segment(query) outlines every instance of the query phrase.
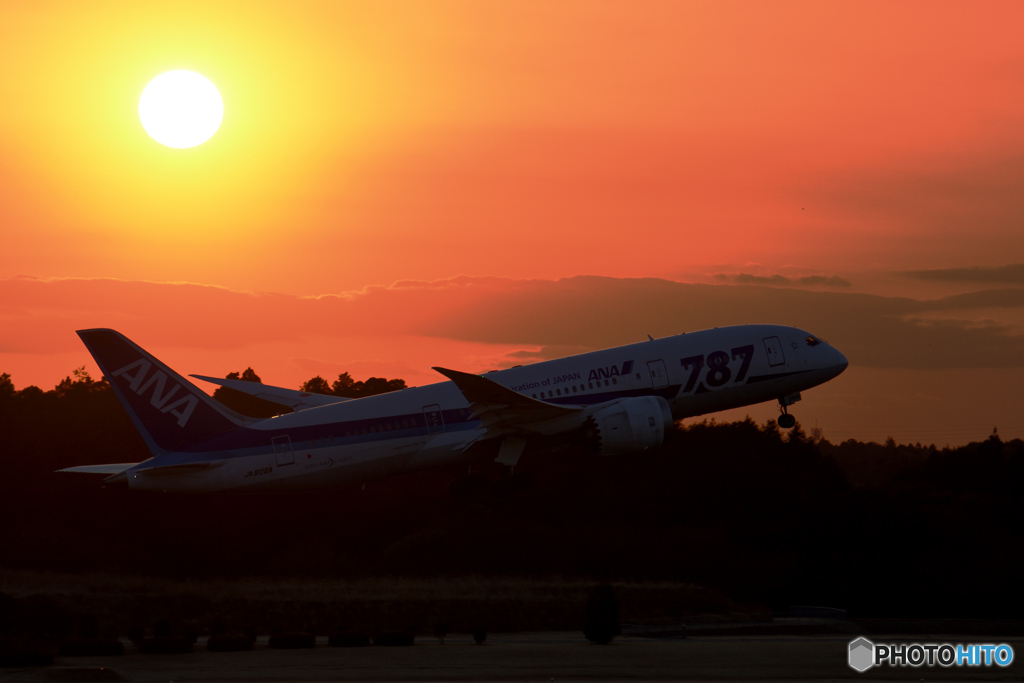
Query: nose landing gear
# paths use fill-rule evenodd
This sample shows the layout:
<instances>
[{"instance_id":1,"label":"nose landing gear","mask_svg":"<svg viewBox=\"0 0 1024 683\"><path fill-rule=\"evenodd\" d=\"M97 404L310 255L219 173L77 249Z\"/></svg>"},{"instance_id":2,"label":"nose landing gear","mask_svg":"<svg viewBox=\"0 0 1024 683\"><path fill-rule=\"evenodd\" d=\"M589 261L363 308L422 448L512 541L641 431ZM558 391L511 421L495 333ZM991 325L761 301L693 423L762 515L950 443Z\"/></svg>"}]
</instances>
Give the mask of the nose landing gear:
<instances>
[{"instance_id":1,"label":"nose landing gear","mask_svg":"<svg viewBox=\"0 0 1024 683\"><path fill-rule=\"evenodd\" d=\"M796 422L796 418L788 413L788 407L794 403L801 400L801 394L799 392L778 398L782 413L777 420L777 424L784 429L789 429L795 426Z\"/></svg>"}]
</instances>

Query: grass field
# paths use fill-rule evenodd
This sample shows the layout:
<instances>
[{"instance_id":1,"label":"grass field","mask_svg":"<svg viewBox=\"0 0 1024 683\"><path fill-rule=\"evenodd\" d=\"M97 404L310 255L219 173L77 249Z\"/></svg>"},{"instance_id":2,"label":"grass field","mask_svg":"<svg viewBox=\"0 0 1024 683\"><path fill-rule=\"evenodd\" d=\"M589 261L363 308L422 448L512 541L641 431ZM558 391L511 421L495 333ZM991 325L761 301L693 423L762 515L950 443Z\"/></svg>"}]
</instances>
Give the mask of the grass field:
<instances>
[{"instance_id":1,"label":"grass field","mask_svg":"<svg viewBox=\"0 0 1024 683\"><path fill-rule=\"evenodd\" d=\"M454 630L483 626L492 632L582 629L586 602L597 581L473 576L445 578L277 579L247 577L233 580L178 580L98 574L77 575L0 569L0 591L14 597L43 596L71 615L93 614L109 635L124 635L131 626L148 626L158 619L167 619L177 625L190 625L203 635L216 620L236 629L251 627L264 634L277 630L309 630L322 635L338 627L366 631L413 628L420 633L431 633L436 622L445 622ZM736 605L718 592L690 584L669 582L613 583L623 620L697 616L703 619L729 620L759 609Z\"/></svg>"}]
</instances>

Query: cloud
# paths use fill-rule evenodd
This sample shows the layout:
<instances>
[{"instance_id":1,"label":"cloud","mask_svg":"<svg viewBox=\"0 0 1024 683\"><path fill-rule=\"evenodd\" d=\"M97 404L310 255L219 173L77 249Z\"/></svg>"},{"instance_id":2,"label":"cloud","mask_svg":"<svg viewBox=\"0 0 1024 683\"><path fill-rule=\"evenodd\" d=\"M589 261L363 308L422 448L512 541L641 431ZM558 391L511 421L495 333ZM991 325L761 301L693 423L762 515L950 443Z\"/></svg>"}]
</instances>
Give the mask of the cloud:
<instances>
[{"instance_id":1,"label":"cloud","mask_svg":"<svg viewBox=\"0 0 1024 683\"><path fill-rule=\"evenodd\" d=\"M1011 288L1013 289L1002 289L986 290L953 295L934 300L919 301L920 310L964 310L994 308L1015 308L1024 307L1024 289Z\"/></svg>"},{"instance_id":2,"label":"cloud","mask_svg":"<svg viewBox=\"0 0 1024 683\"><path fill-rule=\"evenodd\" d=\"M793 278L777 274L769 276L762 276L745 273L741 273L733 275L723 273L714 276L717 280L734 282L740 284L793 287L794 286L823 287L852 287L851 283L847 280L838 276L831 276L815 275Z\"/></svg>"},{"instance_id":3,"label":"cloud","mask_svg":"<svg viewBox=\"0 0 1024 683\"><path fill-rule=\"evenodd\" d=\"M960 311L994 306L1024 306L1017 289L927 301L853 293L810 291L743 285L712 285L688 284L652 279L577 278L519 283L513 289L493 291L480 308L468 316L464 312L432 318L418 331L422 334L483 342L557 347L585 344L594 349L641 341L649 333L658 337L714 327L750 323L792 324L825 337L848 355L852 362L868 366L931 369L962 367L1003 367L1024 365L1024 338L1002 325L979 325L971 319L922 320L919 316L936 311Z\"/></svg>"},{"instance_id":4,"label":"cloud","mask_svg":"<svg viewBox=\"0 0 1024 683\"><path fill-rule=\"evenodd\" d=\"M555 359L583 353L592 350L592 347L582 346L544 346L535 350L519 350L507 354L507 358L513 361L520 362L532 362Z\"/></svg>"},{"instance_id":5,"label":"cloud","mask_svg":"<svg viewBox=\"0 0 1024 683\"><path fill-rule=\"evenodd\" d=\"M83 352L73 330L91 327L113 327L145 344L229 353L245 364L256 346L283 350L291 358L338 358L337 363L371 359L381 373L414 357L427 368L434 363L427 356L444 353L446 361L472 370L552 358L592 350L708 328L749 323L791 324L822 336L842 350L856 365L926 369L1024 366L1024 337L1000 322L980 323L971 311L1024 308L1024 289L996 289L925 301L847 292L815 291L747 285L688 284L664 280L579 277L556 280L521 280L462 277L428 282L409 281L342 294L313 297L235 291L199 285L86 279L44 280L28 278L0 278L0 300L19 302L17 307L0 308L0 347L6 355Z\"/></svg>"},{"instance_id":6,"label":"cloud","mask_svg":"<svg viewBox=\"0 0 1024 683\"><path fill-rule=\"evenodd\" d=\"M901 274L918 280L952 282L968 282L1000 284L1024 284L1024 264L1009 264L1001 266L980 266L957 268L905 271Z\"/></svg>"},{"instance_id":7,"label":"cloud","mask_svg":"<svg viewBox=\"0 0 1024 683\"><path fill-rule=\"evenodd\" d=\"M846 279L836 276L827 276L814 275L797 278L796 282L802 285L809 286L844 287L851 287L851 283Z\"/></svg>"}]
</instances>

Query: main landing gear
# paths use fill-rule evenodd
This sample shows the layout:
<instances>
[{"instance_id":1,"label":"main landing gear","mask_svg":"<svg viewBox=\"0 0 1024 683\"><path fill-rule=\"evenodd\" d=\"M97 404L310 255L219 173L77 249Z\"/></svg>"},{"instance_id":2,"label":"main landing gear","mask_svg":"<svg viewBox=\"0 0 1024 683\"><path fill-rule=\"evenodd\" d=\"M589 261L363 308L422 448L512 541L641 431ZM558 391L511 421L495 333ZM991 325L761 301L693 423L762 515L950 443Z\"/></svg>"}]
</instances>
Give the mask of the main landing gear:
<instances>
[{"instance_id":1,"label":"main landing gear","mask_svg":"<svg viewBox=\"0 0 1024 683\"><path fill-rule=\"evenodd\" d=\"M794 403L801 400L801 396L798 391L797 393L778 398L782 413L777 420L777 423L780 428L789 429L795 426L796 422L796 418L788 413L788 407Z\"/></svg>"}]
</instances>

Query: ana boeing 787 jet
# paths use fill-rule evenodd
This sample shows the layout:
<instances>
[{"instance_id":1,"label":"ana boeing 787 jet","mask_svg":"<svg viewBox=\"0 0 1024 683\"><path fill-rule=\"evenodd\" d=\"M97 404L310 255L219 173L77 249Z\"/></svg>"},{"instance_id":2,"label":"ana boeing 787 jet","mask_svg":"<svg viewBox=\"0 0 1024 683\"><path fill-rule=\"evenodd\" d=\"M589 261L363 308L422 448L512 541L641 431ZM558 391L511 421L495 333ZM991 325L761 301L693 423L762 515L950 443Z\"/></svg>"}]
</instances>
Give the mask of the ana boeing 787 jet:
<instances>
[{"instance_id":1,"label":"ana boeing 787 jet","mask_svg":"<svg viewBox=\"0 0 1024 683\"><path fill-rule=\"evenodd\" d=\"M787 408L800 398L800 393L840 375L849 363L842 353L813 334L796 328L771 325L741 325L694 332L478 375L437 367L448 381L352 400L239 381L192 375L198 379L242 391L292 408L294 412L264 419L245 417L221 404L121 334L111 329L82 330L78 332L153 454L145 462L81 466L60 471L108 474L104 482L148 490L190 492L296 490L364 482L384 476L431 467L492 462L510 472L524 453L546 453L573 443L590 448L596 455L624 456L660 446L674 420L775 400L780 404L779 426L790 429L796 422Z\"/></svg>"}]
</instances>

